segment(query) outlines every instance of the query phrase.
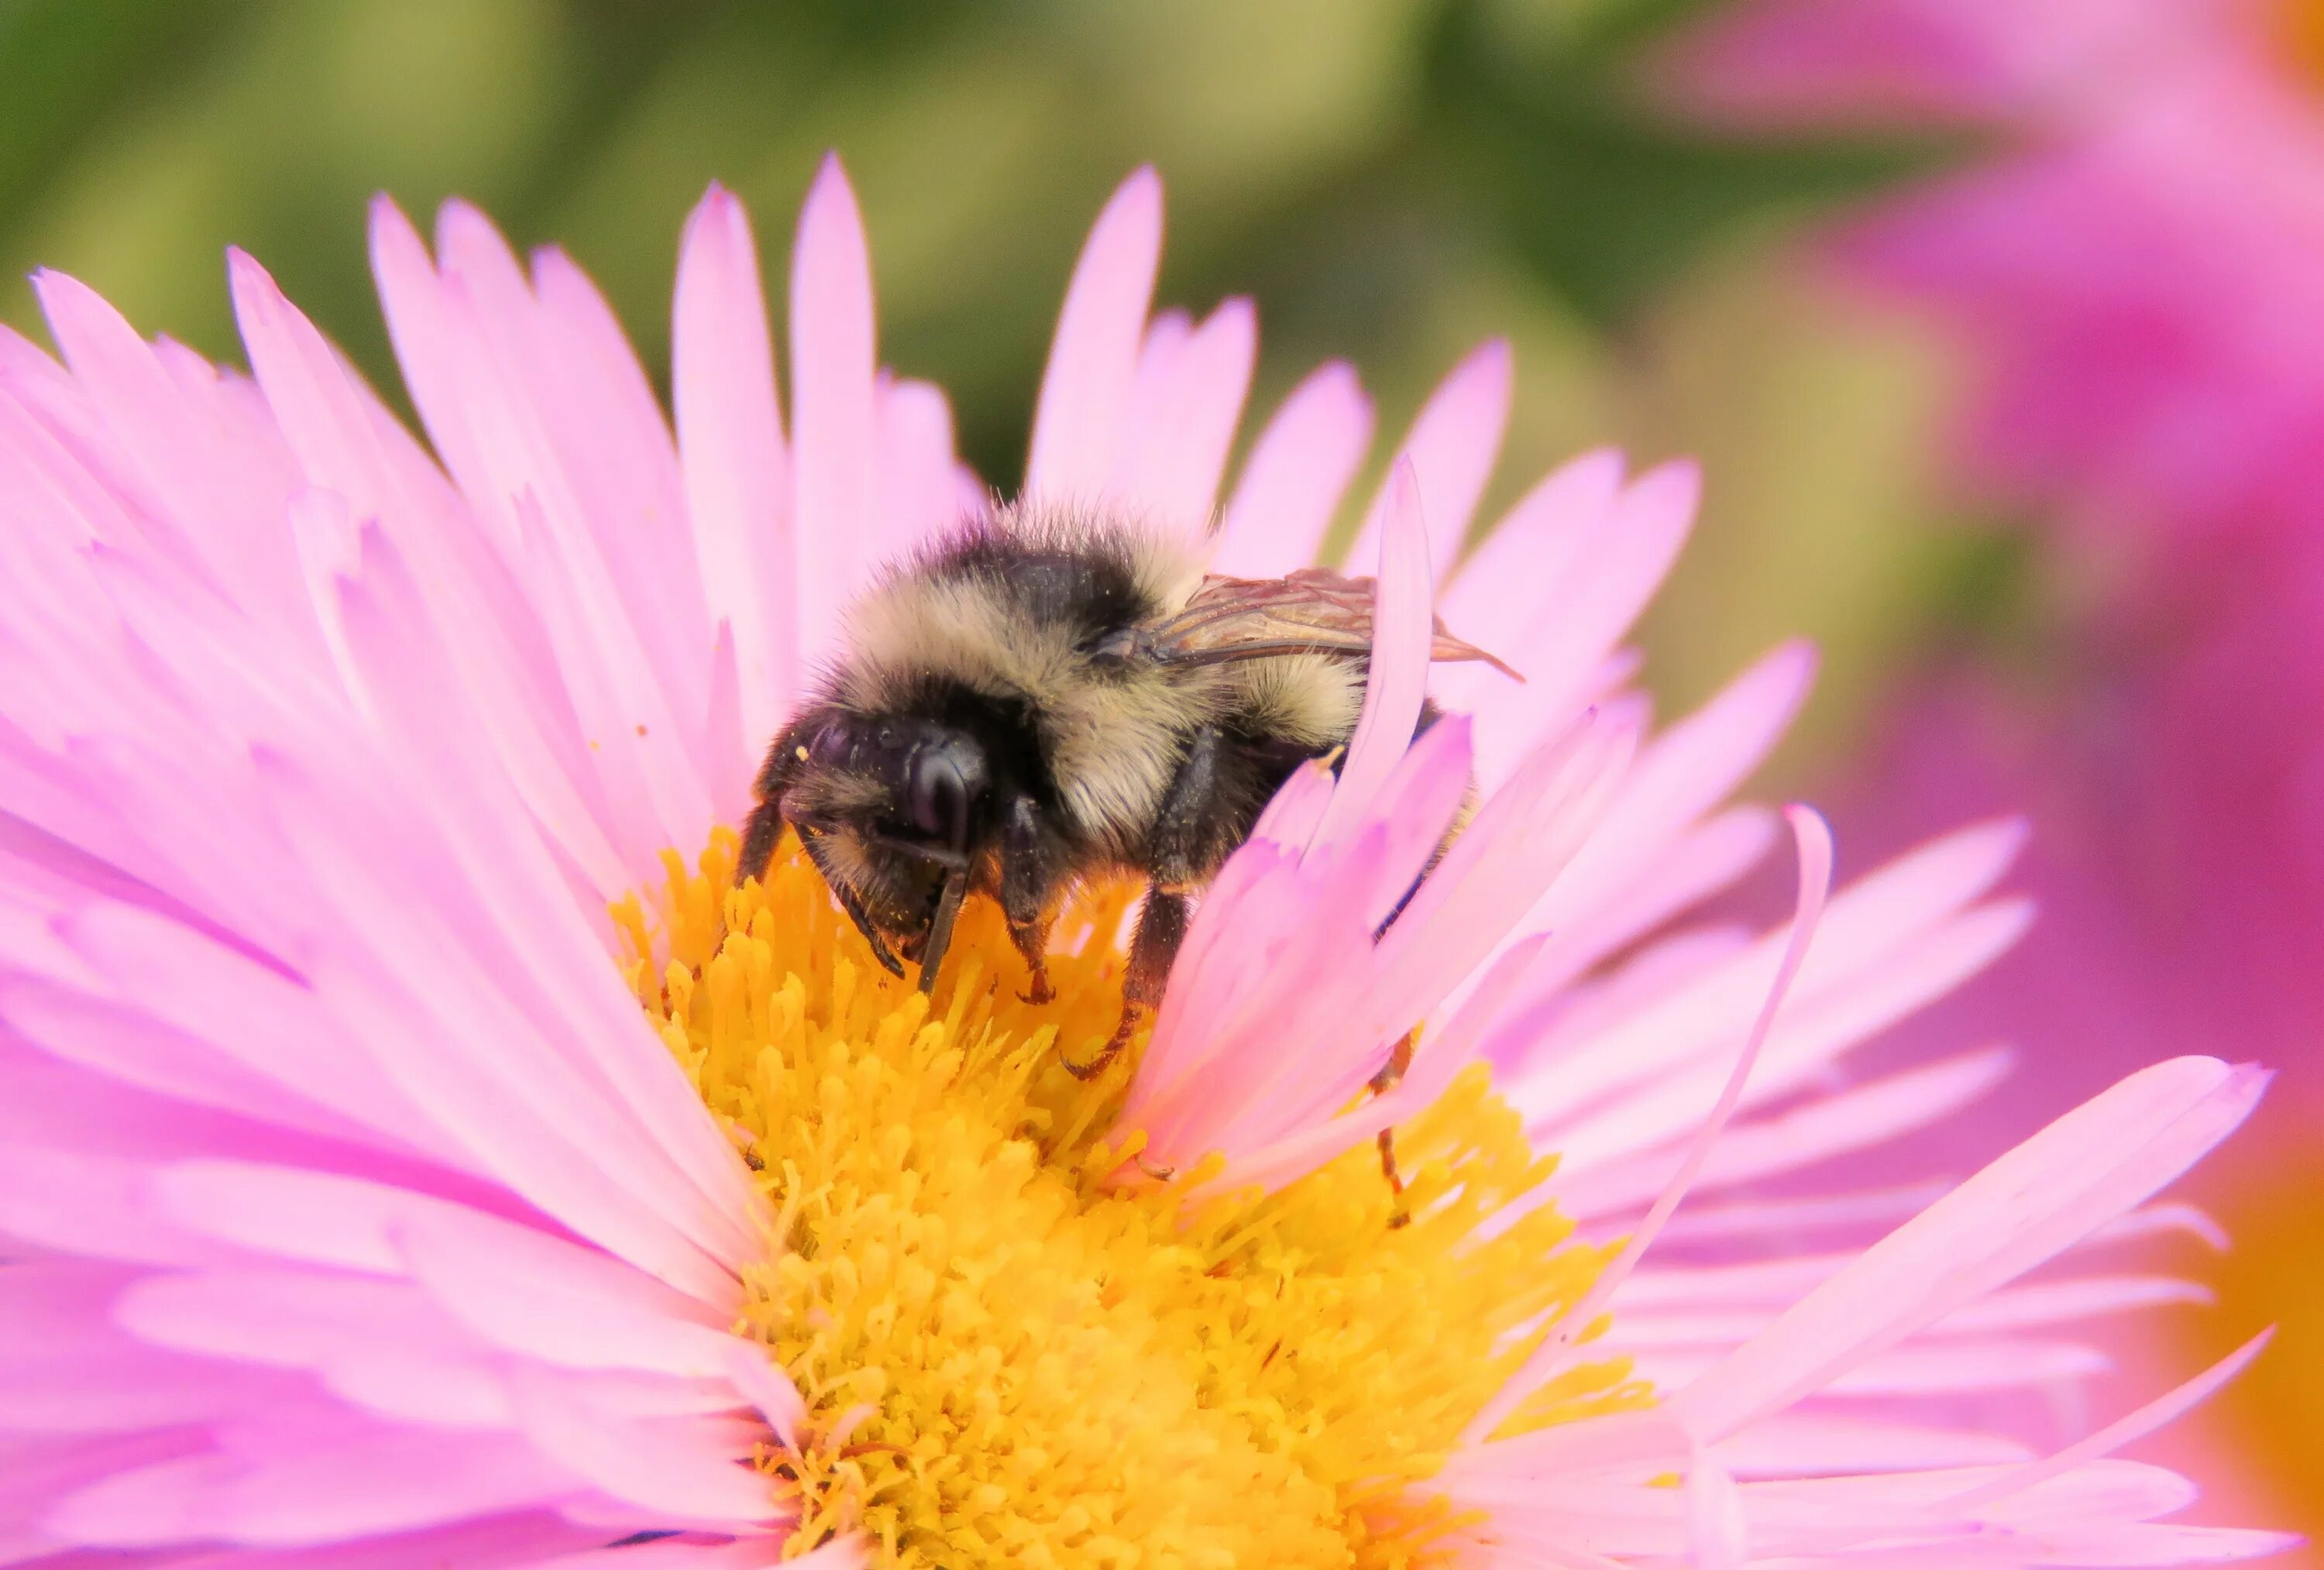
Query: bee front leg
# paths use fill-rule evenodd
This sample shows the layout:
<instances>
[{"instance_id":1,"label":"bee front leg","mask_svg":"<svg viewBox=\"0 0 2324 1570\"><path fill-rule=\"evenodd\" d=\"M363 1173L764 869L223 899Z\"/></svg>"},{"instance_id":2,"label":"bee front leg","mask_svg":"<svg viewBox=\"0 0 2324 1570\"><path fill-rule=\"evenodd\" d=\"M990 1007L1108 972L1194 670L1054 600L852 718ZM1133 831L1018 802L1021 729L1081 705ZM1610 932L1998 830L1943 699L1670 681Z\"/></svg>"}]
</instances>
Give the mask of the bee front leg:
<instances>
[{"instance_id":1,"label":"bee front leg","mask_svg":"<svg viewBox=\"0 0 2324 1570\"><path fill-rule=\"evenodd\" d=\"M1041 1005L1053 1000L1056 994L1047 976L1046 955L1065 861L1062 847L1043 822L1039 809L1031 797L1021 794L1012 797L1002 811L1000 836L1000 899L1011 941L1031 972L1030 986L1022 1001Z\"/></svg>"}]
</instances>

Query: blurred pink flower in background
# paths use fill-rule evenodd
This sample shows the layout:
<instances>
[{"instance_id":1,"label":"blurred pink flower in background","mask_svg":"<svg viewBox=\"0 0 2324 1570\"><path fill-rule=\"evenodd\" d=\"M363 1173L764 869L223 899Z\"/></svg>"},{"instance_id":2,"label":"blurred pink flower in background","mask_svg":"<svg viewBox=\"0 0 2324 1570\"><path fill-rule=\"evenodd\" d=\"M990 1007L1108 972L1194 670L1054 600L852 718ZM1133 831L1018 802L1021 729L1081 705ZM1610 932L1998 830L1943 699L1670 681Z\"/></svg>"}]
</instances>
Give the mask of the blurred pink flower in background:
<instances>
[{"instance_id":1,"label":"blurred pink flower in background","mask_svg":"<svg viewBox=\"0 0 2324 1570\"><path fill-rule=\"evenodd\" d=\"M2283 1063L2283 1095L2243 1159L2212 1173L2203 1191L2246 1242L2236 1272L2285 1303L2295 1326L2324 1330L2324 1283L2291 1216L2312 1207L2319 1175L2303 1135L2324 1104L2324 6L2213 0L1748 0L1686 37L1665 61L1666 84L1687 112L1750 133L1935 130L1967 136L1974 151L1961 165L1842 219L1825 238L1839 276L1934 318L1950 335L1969 386L1953 435L1957 472L1974 503L2043 521L2037 569L2064 629L2038 666L1960 656L1923 675L1921 694L1861 756L1839 821L1867 848L1907 842L1926 825L2006 803L2032 807L2038 832L2027 873L2045 914L2024 949L1925 1024L1933 1042L1975 1029L2074 1047L2043 1057L1994 1116L1994 1138L2035 1116L2034 1088L2067 1095L2163 1051L2227 1049ZM2314 1413L2324 1358L2301 1351L2294 1367L2239 1394L2211 1424L2318 1527L2324 1434Z\"/></svg>"}]
</instances>

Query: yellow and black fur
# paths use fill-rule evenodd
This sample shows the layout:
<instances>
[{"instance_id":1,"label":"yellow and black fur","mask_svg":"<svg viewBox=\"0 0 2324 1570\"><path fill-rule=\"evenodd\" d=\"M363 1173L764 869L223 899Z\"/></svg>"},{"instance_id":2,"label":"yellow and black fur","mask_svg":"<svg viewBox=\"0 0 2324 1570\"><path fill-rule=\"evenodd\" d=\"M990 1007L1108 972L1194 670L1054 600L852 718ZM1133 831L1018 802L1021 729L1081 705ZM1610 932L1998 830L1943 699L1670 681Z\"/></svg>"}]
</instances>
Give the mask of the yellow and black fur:
<instances>
[{"instance_id":1,"label":"yellow and black fur","mask_svg":"<svg viewBox=\"0 0 2324 1570\"><path fill-rule=\"evenodd\" d=\"M1091 1074L1121 1048L1142 1014L1156 1006L1188 920L1188 899L1247 838L1263 807L1297 766L1342 748L1357 725L1368 666L1370 630L1357 584L1317 574L1261 583L1206 577L1189 545L1103 519L1002 510L890 569L847 613L845 651L767 754L746 835L742 872L756 875L789 823L881 963L899 976L915 959L923 988L933 986L961 899L971 892L997 899L1041 996L1048 928L1069 886L1087 875L1134 874L1150 884L1129 954L1122 1025ZM1286 592L1313 625L1283 620ZM1239 609L1265 600L1266 616Z\"/></svg>"}]
</instances>

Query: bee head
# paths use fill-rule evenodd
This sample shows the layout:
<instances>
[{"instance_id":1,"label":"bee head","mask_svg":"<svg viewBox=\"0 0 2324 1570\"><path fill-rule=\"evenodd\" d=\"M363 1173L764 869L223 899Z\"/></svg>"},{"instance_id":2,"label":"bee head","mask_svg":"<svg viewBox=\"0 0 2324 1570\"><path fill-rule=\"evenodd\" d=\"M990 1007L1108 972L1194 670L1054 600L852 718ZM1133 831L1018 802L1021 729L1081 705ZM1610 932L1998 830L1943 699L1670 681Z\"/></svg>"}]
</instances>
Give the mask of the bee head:
<instances>
[{"instance_id":1,"label":"bee head","mask_svg":"<svg viewBox=\"0 0 2324 1570\"><path fill-rule=\"evenodd\" d=\"M839 712L829 716L801 746L805 754L782 796L784 813L825 878L892 970L895 955L919 962L923 989L932 986L985 831L991 776L985 749L973 736L935 721Z\"/></svg>"}]
</instances>

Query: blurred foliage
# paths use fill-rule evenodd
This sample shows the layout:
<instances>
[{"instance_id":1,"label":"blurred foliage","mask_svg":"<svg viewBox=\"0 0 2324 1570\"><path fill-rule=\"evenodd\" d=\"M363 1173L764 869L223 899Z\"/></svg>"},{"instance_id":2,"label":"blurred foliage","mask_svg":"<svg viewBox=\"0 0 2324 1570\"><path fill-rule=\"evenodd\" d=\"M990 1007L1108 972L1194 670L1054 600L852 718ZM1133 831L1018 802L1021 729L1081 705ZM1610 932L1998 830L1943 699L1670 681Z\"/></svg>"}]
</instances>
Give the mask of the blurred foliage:
<instances>
[{"instance_id":1,"label":"blurred foliage","mask_svg":"<svg viewBox=\"0 0 2324 1570\"><path fill-rule=\"evenodd\" d=\"M0 0L0 253L14 272L52 264L99 287L140 326L235 358L219 258L229 241L250 249L383 389L395 382L364 266L364 202L383 189L419 216L455 192L478 201L520 244L563 243L604 287L650 366L662 360L676 239L684 214L713 178L733 187L755 214L776 298L792 213L820 154L839 148L866 207L881 295L883 359L952 390L966 455L996 483L1012 482L1056 303L1087 220L1128 168L1154 161L1171 190L1164 298L1205 308L1225 292L1255 293L1266 332L1258 408L1327 354L1355 359L1395 431L1447 364L1480 336L1504 332L1517 347L1520 397L1501 499L1576 447L1619 439L1646 459L1692 450L1712 460L1706 536L1652 631L1670 694L1686 700L1785 629L1821 635L1843 666L1840 692L1865 691L1949 574L1928 518L1924 425L1934 377L1919 345L1828 306L1821 282L1782 240L1801 219L1923 166L1927 148L1756 147L1688 134L1653 111L1637 88L1644 52L1703 0ZM11 284L0 317L29 325L30 291ZM1845 702L1824 707L1828 729L1849 726Z\"/></svg>"}]
</instances>

